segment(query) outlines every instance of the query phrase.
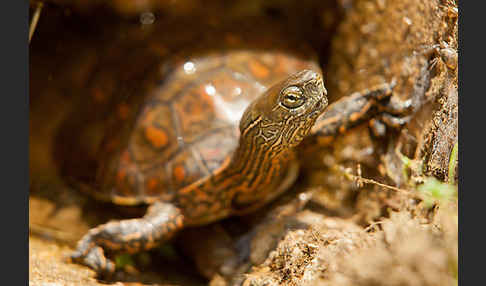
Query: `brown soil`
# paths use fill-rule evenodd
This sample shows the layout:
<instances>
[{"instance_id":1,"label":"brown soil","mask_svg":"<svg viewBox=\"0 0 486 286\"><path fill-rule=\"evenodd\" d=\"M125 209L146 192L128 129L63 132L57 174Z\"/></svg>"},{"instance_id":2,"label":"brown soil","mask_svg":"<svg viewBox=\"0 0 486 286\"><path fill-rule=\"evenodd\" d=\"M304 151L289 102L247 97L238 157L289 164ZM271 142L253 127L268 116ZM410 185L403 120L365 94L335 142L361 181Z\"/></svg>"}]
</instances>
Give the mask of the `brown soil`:
<instances>
[{"instance_id":1,"label":"brown soil","mask_svg":"<svg viewBox=\"0 0 486 286\"><path fill-rule=\"evenodd\" d=\"M248 275L244 285L457 285L457 223L456 208L441 211L438 215L441 221L437 224L427 224L405 212L392 212L389 217L366 231L356 225L342 219L323 217L312 224L312 229L291 231L280 241L276 250L271 252L265 263L253 268L252 272Z\"/></svg>"}]
</instances>

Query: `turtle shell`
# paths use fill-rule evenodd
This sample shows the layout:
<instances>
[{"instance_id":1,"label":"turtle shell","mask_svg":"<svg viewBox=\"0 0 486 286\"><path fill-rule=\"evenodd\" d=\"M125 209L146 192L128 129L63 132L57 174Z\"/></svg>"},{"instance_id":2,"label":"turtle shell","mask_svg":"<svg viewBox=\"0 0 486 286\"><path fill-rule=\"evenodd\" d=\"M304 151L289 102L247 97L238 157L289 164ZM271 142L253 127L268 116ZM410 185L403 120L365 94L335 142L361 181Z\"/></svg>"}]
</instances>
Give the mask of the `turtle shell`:
<instances>
[{"instance_id":1,"label":"turtle shell","mask_svg":"<svg viewBox=\"0 0 486 286\"><path fill-rule=\"evenodd\" d=\"M241 116L250 102L265 91L268 87L295 72L304 69L319 69L316 63L285 52L267 51L227 51L191 58L175 58L162 66L158 78L147 84L148 88L142 91L146 96L134 97L118 103L114 113L110 118L97 158L98 162L94 179L88 183L89 189L99 198L107 199L119 204L128 205L142 203L150 203L160 199L170 201L182 189L194 182L214 174L225 160L229 159L237 146L239 137L238 123Z\"/></svg>"}]
</instances>

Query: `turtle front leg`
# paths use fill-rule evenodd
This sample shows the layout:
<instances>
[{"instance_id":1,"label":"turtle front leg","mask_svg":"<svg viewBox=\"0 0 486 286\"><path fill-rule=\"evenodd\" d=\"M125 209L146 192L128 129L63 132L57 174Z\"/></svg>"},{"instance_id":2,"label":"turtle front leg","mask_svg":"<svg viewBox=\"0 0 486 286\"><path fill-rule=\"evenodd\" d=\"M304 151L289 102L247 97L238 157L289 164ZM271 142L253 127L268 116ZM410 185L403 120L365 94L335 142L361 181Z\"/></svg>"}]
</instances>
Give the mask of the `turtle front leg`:
<instances>
[{"instance_id":1,"label":"turtle front leg","mask_svg":"<svg viewBox=\"0 0 486 286\"><path fill-rule=\"evenodd\" d=\"M105 258L105 252L119 252L134 253L139 251L151 249L169 238L184 226L184 218L179 209L171 204L158 202L149 207L145 216L141 218L109 222L92 229L78 242L77 249L71 256L72 260L90 267L100 274L109 274L114 272L115 268L115 264L109 259Z\"/></svg>"},{"instance_id":2,"label":"turtle front leg","mask_svg":"<svg viewBox=\"0 0 486 286\"><path fill-rule=\"evenodd\" d=\"M370 127L374 135L379 136L383 136L385 131L385 126L398 127L406 123L409 118L405 116L411 111L411 100L401 101L391 97L393 89L396 83L392 82L379 85L371 89L354 93L349 96L344 97L330 105L327 110L316 122L311 131L314 139L317 139L320 144L326 144L332 142L335 136L343 133L356 126L366 122L370 122Z\"/></svg>"}]
</instances>

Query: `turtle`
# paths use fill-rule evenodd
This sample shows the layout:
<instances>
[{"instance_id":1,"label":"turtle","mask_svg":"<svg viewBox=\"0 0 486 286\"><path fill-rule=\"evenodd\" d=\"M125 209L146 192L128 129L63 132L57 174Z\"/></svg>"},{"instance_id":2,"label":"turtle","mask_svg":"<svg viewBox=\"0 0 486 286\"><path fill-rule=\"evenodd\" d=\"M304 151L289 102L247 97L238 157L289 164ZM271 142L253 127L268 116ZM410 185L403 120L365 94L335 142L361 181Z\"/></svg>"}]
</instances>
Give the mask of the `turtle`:
<instances>
[{"instance_id":1,"label":"turtle","mask_svg":"<svg viewBox=\"0 0 486 286\"><path fill-rule=\"evenodd\" d=\"M133 253L153 248L170 239L183 228L208 224L227 217L247 214L266 205L288 189L296 180L302 160L298 157L297 149L307 137L320 144L352 127L379 117L388 118L388 122L399 122L407 104L398 105L390 99L395 85L393 81L344 97L329 106L322 72L315 60L302 58L286 52L247 50L230 50L171 61L164 64L160 74L147 80L145 95L130 106L121 104L111 119L113 126L104 136L97 157L98 163L90 179L76 178L77 186L100 199L119 205L149 205L143 217L108 222L91 229L79 241L71 259L87 266L104 275L115 272L115 265L108 255L117 252Z\"/></svg>"}]
</instances>

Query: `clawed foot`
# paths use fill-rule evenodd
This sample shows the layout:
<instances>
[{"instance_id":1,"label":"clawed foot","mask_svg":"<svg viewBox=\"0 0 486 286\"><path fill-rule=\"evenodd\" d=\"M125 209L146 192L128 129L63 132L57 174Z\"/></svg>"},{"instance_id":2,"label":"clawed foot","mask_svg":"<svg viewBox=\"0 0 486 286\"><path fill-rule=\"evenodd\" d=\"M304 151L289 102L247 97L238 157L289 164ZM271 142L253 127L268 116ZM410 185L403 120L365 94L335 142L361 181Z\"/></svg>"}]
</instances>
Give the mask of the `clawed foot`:
<instances>
[{"instance_id":1,"label":"clawed foot","mask_svg":"<svg viewBox=\"0 0 486 286\"><path fill-rule=\"evenodd\" d=\"M92 229L89 233L84 236L78 243L76 251L70 255L70 259L74 262L76 262L89 267L101 275L105 277L110 276L114 273L115 269L115 263L111 260L105 257L105 254L103 248L96 244L95 239L99 234L98 229Z\"/></svg>"},{"instance_id":2,"label":"clawed foot","mask_svg":"<svg viewBox=\"0 0 486 286\"><path fill-rule=\"evenodd\" d=\"M105 251L127 253L135 253L141 251L150 249L173 236L173 234L183 227L183 216L178 208L168 203L157 202L150 206L145 216L137 219L131 219L109 222L92 229L79 241L76 251L71 256L71 260L90 267L101 275L112 275L115 270L115 263L111 260L105 257Z\"/></svg>"},{"instance_id":3,"label":"clawed foot","mask_svg":"<svg viewBox=\"0 0 486 286\"><path fill-rule=\"evenodd\" d=\"M369 122L370 131L372 135L378 138L385 136L387 128L398 129L400 128L410 121L411 117L412 105L412 101L410 100L400 101L393 97L384 104L380 103L378 105L380 112L376 117L371 119Z\"/></svg>"},{"instance_id":4,"label":"clawed foot","mask_svg":"<svg viewBox=\"0 0 486 286\"><path fill-rule=\"evenodd\" d=\"M354 127L362 123L370 122L371 131L374 136L381 137L385 136L387 127L398 128L407 123L411 117L409 115L413 108L411 100L402 101L392 95L397 81L393 80L389 83L382 84L360 92L356 92L329 105L327 112L317 120L312 130L312 132L318 140L324 144L331 142L336 135L341 134Z\"/></svg>"}]
</instances>

